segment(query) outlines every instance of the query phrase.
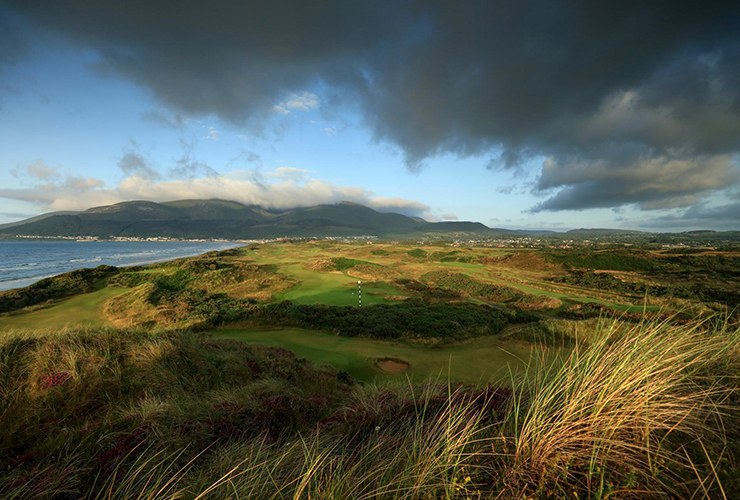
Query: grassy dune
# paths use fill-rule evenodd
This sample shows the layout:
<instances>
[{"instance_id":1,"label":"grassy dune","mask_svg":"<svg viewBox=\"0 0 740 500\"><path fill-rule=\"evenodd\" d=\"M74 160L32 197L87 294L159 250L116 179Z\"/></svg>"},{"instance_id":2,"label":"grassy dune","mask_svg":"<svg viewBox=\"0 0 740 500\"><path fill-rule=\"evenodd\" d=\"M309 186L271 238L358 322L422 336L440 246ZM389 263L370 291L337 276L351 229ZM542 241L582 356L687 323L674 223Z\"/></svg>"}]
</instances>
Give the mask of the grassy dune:
<instances>
[{"instance_id":1,"label":"grassy dune","mask_svg":"<svg viewBox=\"0 0 740 500\"><path fill-rule=\"evenodd\" d=\"M0 497L9 498L303 499L372 498L384 499L467 498L730 498L740 485L735 461L740 434L738 382L740 329L726 324L705 322L676 326L667 321L627 325L613 320L599 322L590 342L546 363L534 364L511 380L510 387L450 385L438 380L415 384L387 382L356 385L338 372L297 359L287 351L189 333L97 330L28 336L14 333L0 339L0 461L11 466L0 470Z\"/></svg>"}]
</instances>

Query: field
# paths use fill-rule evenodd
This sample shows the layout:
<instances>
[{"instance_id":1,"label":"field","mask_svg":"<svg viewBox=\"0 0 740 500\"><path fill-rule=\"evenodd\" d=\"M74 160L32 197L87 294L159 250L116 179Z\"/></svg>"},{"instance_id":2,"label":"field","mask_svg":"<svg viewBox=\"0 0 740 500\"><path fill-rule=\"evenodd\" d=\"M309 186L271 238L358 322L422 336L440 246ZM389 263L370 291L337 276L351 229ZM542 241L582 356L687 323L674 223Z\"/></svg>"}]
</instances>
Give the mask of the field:
<instances>
[{"instance_id":1,"label":"field","mask_svg":"<svg viewBox=\"0 0 740 500\"><path fill-rule=\"evenodd\" d=\"M54 304L29 313L9 315L0 318L0 330L35 330L46 331L57 330L61 328L77 328L95 326L104 326L109 324L104 311L104 305L106 301L124 292L124 290L112 288L105 288L100 290L66 299Z\"/></svg>"},{"instance_id":2,"label":"field","mask_svg":"<svg viewBox=\"0 0 740 500\"><path fill-rule=\"evenodd\" d=\"M89 292L54 298L0 315L0 331L20 330L51 331L61 328L100 326L208 329L213 324L234 338L265 341L307 354L307 358L327 363L366 380L379 370L367 359L383 357L383 349L389 357L409 358L411 375L447 374L450 351L462 358L452 364L451 378L470 381L507 370L507 360L528 358L527 349L504 342L486 352L487 362L473 361L461 354L473 340L458 337L459 345L431 346L442 339L425 339L425 345L432 348L426 356L415 355L420 342L399 338L393 350L373 338L341 338L341 343L320 341L327 330L311 325L312 332L295 333L300 324L261 318L244 321L242 312L260 304L276 304L283 300L306 306L353 307L358 306L358 281L362 281L362 305L417 303L466 303L487 305L504 310L523 310L539 318L563 322L584 320L603 315L667 314L677 310L703 314L737 304L694 299L712 294L724 297L720 291L737 285L738 255L684 255L619 250L577 251L387 245L346 244L322 241L316 242L257 245L175 262L119 271L118 275L90 282ZM691 275L701 276L703 289L688 292L681 282L689 281ZM328 324L329 338L336 339L336 328ZM676 271L681 267L692 269L687 277ZM724 279L710 280L719 271ZM474 342L493 342L482 337ZM244 325L241 330L227 323ZM502 355L504 349L517 355Z\"/></svg>"},{"instance_id":3,"label":"field","mask_svg":"<svg viewBox=\"0 0 740 500\"><path fill-rule=\"evenodd\" d=\"M446 347L436 347L412 346L405 343L341 337L309 330L287 328L278 330L250 329L222 329L213 333L214 338L226 338L249 342L256 342L285 348L318 364L326 364L348 373L360 381L371 382L379 378L400 377L400 373L390 374L377 367L377 360L389 358L406 362L410 367L402 373L419 382L431 376L446 380L450 378L476 384L489 382L509 384L511 372L519 372L532 355L531 345L521 342L505 342L495 338L485 337Z\"/></svg>"},{"instance_id":4,"label":"field","mask_svg":"<svg viewBox=\"0 0 740 500\"><path fill-rule=\"evenodd\" d=\"M445 245L359 244L320 241L249 246L145 267L78 271L0 294L0 461L0 498L328 499L379 498L387 499L728 498L738 489L740 332L738 321L740 255L731 252L678 254L656 250L622 249L589 250L468 248ZM358 302L358 280L362 287L362 307Z\"/></svg>"}]
</instances>

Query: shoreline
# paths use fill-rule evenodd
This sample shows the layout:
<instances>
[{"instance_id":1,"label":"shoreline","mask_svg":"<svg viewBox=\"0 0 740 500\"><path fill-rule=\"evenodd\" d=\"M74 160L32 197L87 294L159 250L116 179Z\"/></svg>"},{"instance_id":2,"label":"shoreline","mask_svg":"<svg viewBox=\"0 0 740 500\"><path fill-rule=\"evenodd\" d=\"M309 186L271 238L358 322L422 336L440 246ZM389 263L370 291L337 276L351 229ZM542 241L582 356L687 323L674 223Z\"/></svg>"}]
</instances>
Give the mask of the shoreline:
<instances>
[{"instance_id":1,"label":"shoreline","mask_svg":"<svg viewBox=\"0 0 740 500\"><path fill-rule=\"evenodd\" d=\"M192 252L168 253L153 253L147 256L135 251L129 254L93 255L70 259L70 255L62 256L57 260L44 263L34 262L30 258L23 262L9 262L4 266L0 266L0 291L5 291L27 287L42 280L82 269L89 269L104 265L120 268L135 267L167 262L182 258L194 257L213 251L220 251L243 246L250 243L229 240L221 241L155 241L149 240L131 241L98 240L97 242L107 244L148 244L155 248L157 244L206 244L226 245L226 248L194 248ZM51 244L67 244L67 249L78 241L70 239L64 240L31 240L17 241L0 240L0 250L4 243ZM32 276L17 276L6 280L2 280L3 274L26 270L30 272L36 270L39 274ZM98 248L85 245L78 247L74 248ZM43 254L50 253L46 250Z\"/></svg>"}]
</instances>

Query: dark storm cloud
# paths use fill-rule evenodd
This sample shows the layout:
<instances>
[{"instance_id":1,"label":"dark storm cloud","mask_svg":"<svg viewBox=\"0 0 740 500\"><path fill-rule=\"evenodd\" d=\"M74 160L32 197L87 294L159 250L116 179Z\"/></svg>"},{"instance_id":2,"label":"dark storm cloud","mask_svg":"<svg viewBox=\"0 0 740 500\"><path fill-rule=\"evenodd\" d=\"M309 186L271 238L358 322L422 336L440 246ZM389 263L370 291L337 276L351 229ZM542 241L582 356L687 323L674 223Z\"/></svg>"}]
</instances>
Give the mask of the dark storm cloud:
<instances>
[{"instance_id":1,"label":"dark storm cloud","mask_svg":"<svg viewBox=\"0 0 740 500\"><path fill-rule=\"evenodd\" d=\"M154 1L76 2L6 0L18 14L101 53L100 68L149 88L163 104L187 117L213 113L232 123L256 127L279 104L319 83L327 89L326 104L358 106L375 138L401 147L411 168L419 168L427 157L448 153L464 156L503 150L489 165L493 168L519 168L533 158L546 157L537 190L549 197L534 210L555 210L618 206L634 202L645 209L689 205L737 178L732 157L740 148L740 2L694 1L593 2L412 1L376 2L331 1L318 4L296 0L265 2L179 2L174 6ZM643 173L646 169L655 178L653 183Z\"/></svg>"},{"instance_id":2,"label":"dark storm cloud","mask_svg":"<svg viewBox=\"0 0 740 500\"><path fill-rule=\"evenodd\" d=\"M544 163L536 190L546 192L555 188L563 188L558 192L533 208L532 212L574 209L585 207L615 207L622 204L631 203L648 210L691 206L696 204L702 195L727 188L740 180L740 171L734 163L732 155L685 155L670 153L662 155L652 155L639 150L629 152L627 147L617 149L613 148L601 148L597 153L584 158L565 156L561 159L548 158Z\"/></svg>"},{"instance_id":3,"label":"dark storm cloud","mask_svg":"<svg viewBox=\"0 0 740 500\"><path fill-rule=\"evenodd\" d=\"M630 220L630 226L661 230L683 231L701 229L728 230L737 230L740 217L740 202L733 202L715 206L709 206L704 202L691 207L679 214L664 215L644 220Z\"/></svg>"},{"instance_id":4,"label":"dark storm cloud","mask_svg":"<svg viewBox=\"0 0 740 500\"><path fill-rule=\"evenodd\" d=\"M3 73L3 66L11 65L17 63L20 59L28 54L29 50L27 41L21 32L18 18L6 12L0 11L0 77Z\"/></svg>"}]
</instances>

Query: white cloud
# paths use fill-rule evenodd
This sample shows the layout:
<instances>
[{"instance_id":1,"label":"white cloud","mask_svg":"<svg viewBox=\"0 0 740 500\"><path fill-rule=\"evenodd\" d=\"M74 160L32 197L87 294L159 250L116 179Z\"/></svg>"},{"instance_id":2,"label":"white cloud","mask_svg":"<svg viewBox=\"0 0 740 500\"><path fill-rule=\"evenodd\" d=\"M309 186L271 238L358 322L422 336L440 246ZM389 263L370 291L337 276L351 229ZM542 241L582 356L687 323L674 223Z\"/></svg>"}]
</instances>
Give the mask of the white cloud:
<instances>
[{"instance_id":1,"label":"white cloud","mask_svg":"<svg viewBox=\"0 0 740 500\"><path fill-rule=\"evenodd\" d=\"M92 178L91 177L87 178L77 176L68 178L63 185L63 187L78 191L83 191L91 189L103 187L104 186L104 182L98 179Z\"/></svg>"},{"instance_id":2,"label":"white cloud","mask_svg":"<svg viewBox=\"0 0 740 500\"><path fill-rule=\"evenodd\" d=\"M59 176L58 169L48 166L42 159L38 159L33 162L23 167L13 169L11 173L16 177L29 177L40 180L48 180L56 178Z\"/></svg>"},{"instance_id":3,"label":"white cloud","mask_svg":"<svg viewBox=\"0 0 740 500\"><path fill-rule=\"evenodd\" d=\"M286 180L290 180L295 182L299 182L305 179L310 172L310 171L303 169L292 167L284 167L279 167L272 172L269 172L262 175L266 178L272 178Z\"/></svg>"},{"instance_id":4,"label":"white cloud","mask_svg":"<svg viewBox=\"0 0 740 500\"><path fill-rule=\"evenodd\" d=\"M442 214L440 217L441 220L453 221L457 221L458 220L458 216L455 214Z\"/></svg>"},{"instance_id":5,"label":"white cloud","mask_svg":"<svg viewBox=\"0 0 740 500\"><path fill-rule=\"evenodd\" d=\"M337 132L337 130L330 127L324 127L323 129L326 133L327 135L331 136L336 134Z\"/></svg>"},{"instance_id":6,"label":"white cloud","mask_svg":"<svg viewBox=\"0 0 740 500\"><path fill-rule=\"evenodd\" d=\"M410 200L398 197L389 198L385 197L374 197L363 203L369 207L382 212L389 212L400 213L411 216L420 216L428 219L432 216L428 213L431 208L427 205L414 200Z\"/></svg>"},{"instance_id":7,"label":"white cloud","mask_svg":"<svg viewBox=\"0 0 740 500\"><path fill-rule=\"evenodd\" d=\"M291 99L285 103L285 107L295 110L303 111L307 112L319 106L318 98L315 94L303 91L299 94L293 94Z\"/></svg>"},{"instance_id":8,"label":"white cloud","mask_svg":"<svg viewBox=\"0 0 740 500\"><path fill-rule=\"evenodd\" d=\"M318 107L319 103L317 95L309 92L303 91L304 92L290 94L287 100L282 102L272 107L273 112L277 114L289 114L293 111L297 111L308 112Z\"/></svg>"},{"instance_id":9,"label":"white cloud","mask_svg":"<svg viewBox=\"0 0 740 500\"><path fill-rule=\"evenodd\" d=\"M429 206L414 200L376 196L373 192L361 187L351 186L339 186L327 181L307 178L310 172L297 168L284 166L269 172L251 176L244 175L246 171L232 172L211 177L170 180L154 180L138 172L127 177L115 187L105 188L100 180L74 177L59 185L51 184L45 189L39 186L32 189L0 189L0 198L19 200L35 203L44 211L55 210L84 210L91 207L131 200L147 200L160 202L181 199L228 199L250 205L258 205L268 209L285 209L323 204L334 204L345 200L359 203L382 212L393 212L428 218Z\"/></svg>"},{"instance_id":10,"label":"white cloud","mask_svg":"<svg viewBox=\"0 0 740 500\"><path fill-rule=\"evenodd\" d=\"M221 135L221 132L217 130L212 126L210 126L207 135L202 137L203 139L218 140Z\"/></svg>"}]
</instances>

